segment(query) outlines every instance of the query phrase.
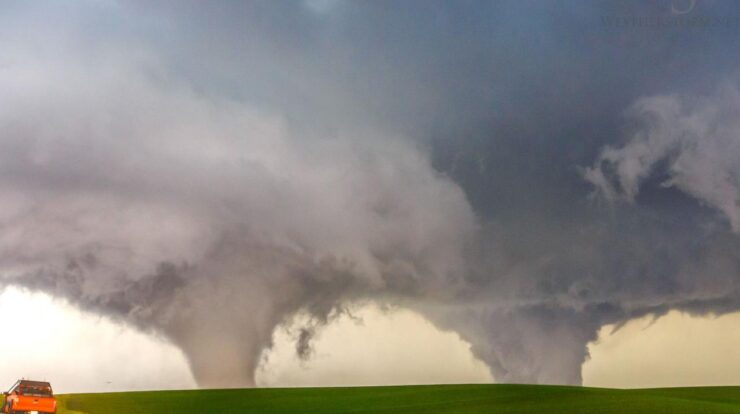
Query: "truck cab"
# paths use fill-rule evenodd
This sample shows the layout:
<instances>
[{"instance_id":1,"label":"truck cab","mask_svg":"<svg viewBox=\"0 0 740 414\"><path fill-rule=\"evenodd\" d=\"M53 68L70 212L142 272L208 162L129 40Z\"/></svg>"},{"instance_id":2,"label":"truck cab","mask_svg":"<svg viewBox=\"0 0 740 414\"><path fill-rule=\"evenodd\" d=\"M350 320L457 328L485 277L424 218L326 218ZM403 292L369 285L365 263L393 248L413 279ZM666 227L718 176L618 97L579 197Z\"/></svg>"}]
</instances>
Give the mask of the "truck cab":
<instances>
[{"instance_id":1,"label":"truck cab","mask_svg":"<svg viewBox=\"0 0 740 414\"><path fill-rule=\"evenodd\" d=\"M4 392L5 400L2 409L2 413L11 414L27 414L56 413L57 405L50 383L41 381L19 380L6 392Z\"/></svg>"}]
</instances>

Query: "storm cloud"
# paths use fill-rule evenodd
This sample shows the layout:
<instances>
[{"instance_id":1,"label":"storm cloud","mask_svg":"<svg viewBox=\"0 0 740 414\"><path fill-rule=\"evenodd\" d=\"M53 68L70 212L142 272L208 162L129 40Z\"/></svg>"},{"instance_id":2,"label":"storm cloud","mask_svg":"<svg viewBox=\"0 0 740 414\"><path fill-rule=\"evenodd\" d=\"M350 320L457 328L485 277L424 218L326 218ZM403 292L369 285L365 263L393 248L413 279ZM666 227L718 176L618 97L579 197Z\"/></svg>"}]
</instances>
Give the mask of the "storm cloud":
<instances>
[{"instance_id":1,"label":"storm cloud","mask_svg":"<svg viewBox=\"0 0 740 414\"><path fill-rule=\"evenodd\" d=\"M164 335L184 351L200 386L251 386L261 353L270 347L274 329L299 313L309 317L296 338L298 354L311 357L310 340L320 327L355 299L396 303L420 311L439 327L460 333L500 382L581 383L581 366L600 327L675 309L701 314L730 312L740 306L737 121L740 104L734 82L739 61L728 49L738 38L731 16L740 15L729 3L698 2L689 14L715 20L713 25L687 25L672 2L360 2L345 1L267 2L82 2L70 4L9 2L0 7L0 267L3 283L49 292L82 307Z\"/></svg>"}]
</instances>

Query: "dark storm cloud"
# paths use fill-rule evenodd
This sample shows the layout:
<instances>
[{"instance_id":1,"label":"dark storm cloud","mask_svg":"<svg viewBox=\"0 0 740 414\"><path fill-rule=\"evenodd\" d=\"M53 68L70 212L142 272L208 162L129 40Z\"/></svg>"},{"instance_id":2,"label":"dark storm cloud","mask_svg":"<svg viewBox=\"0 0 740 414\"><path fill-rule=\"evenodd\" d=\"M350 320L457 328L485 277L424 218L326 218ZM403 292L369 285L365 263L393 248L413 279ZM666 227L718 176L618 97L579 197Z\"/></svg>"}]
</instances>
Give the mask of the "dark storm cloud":
<instances>
[{"instance_id":1,"label":"dark storm cloud","mask_svg":"<svg viewBox=\"0 0 740 414\"><path fill-rule=\"evenodd\" d=\"M185 351L200 385L251 385L260 353L270 346L273 329L299 311L313 318L298 334L296 352L309 357L311 338L329 315L348 301L365 298L400 302L419 310L441 327L460 332L501 381L579 383L587 345L602 325L675 308L697 313L730 312L738 305L738 157L735 115L740 106L733 85L740 57L731 50L738 38L740 12L734 4L699 0L687 14L681 2L364 2L315 0L303 2L143 2L52 4L4 3L0 19L0 147L1 263L5 280L67 297L82 306L164 334ZM688 15L704 19L701 26L682 20Z\"/></svg>"}]
</instances>

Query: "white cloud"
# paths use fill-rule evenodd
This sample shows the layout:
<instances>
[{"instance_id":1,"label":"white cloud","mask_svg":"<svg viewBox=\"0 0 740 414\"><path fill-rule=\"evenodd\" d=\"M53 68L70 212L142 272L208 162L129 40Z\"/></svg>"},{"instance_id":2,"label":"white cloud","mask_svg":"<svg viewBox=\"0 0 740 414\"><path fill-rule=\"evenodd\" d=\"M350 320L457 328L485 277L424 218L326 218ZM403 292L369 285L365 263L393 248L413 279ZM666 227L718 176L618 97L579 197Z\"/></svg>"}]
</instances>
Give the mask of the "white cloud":
<instances>
[{"instance_id":1,"label":"white cloud","mask_svg":"<svg viewBox=\"0 0 740 414\"><path fill-rule=\"evenodd\" d=\"M694 102L675 96L660 96L642 99L631 108L629 115L641 125L623 147L605 147L593 168L585 169L584 177L594 185L600 194L611 200L622 199L633 202L645 180L657 171L661 163L665 162L665 173L669 178L663 182L664 186L676 188L723 213L729 221L734 232L740 231L740 95L735 85L726 85L714 95Z\"/></svg>"}]
</instances>

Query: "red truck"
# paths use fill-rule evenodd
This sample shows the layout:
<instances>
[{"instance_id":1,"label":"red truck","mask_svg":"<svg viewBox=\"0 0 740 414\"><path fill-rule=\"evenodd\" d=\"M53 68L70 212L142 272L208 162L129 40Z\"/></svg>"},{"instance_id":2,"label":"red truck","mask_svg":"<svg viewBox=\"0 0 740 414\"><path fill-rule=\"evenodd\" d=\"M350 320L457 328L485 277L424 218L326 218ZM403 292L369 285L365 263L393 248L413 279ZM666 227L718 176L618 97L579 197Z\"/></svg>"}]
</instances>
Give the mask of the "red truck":
<instances>
[{"instance_id":1,"label":"red truck","mask_svg":"<svg viewBox=\"0 0 740 414\"><path fill-rule=\"evenodd\" d=\"M5 400L2 409L2 413L13 414L27 414L56 413L57 403L52 391L51 385L47 382L26 380L18 380L9 391L4 392Z\"/></svg>"}]
</instances>

